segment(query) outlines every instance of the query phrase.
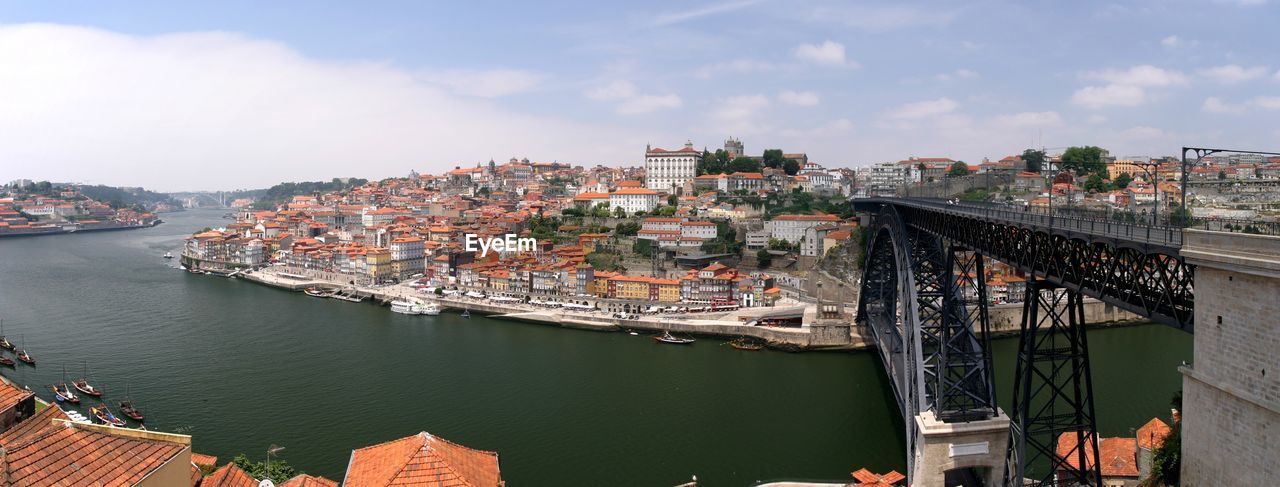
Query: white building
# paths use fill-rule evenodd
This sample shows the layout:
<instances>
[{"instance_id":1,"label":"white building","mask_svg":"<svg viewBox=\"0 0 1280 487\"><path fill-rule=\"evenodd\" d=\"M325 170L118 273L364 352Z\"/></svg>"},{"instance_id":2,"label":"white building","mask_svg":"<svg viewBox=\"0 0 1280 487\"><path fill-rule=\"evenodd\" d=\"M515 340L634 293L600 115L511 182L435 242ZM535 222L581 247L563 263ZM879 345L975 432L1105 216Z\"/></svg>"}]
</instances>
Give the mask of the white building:
<instances>
[{"instance_id":1,"label":"white building","mask_svg":"<svg viewBox=\"0 0 1280 487\"><path fill-rule=\"evenodd\" d=\"M771 238L786 241L794 244L799 242L805 237L807 229L821 225L839 223L839 218L835 215L781 215L765 223L765 227ZM820 249L821 240L818 244Z\"/></svg>"},{"instance_id":2,"label":"white building","mask_svg":"<svg viewBox=\"0 0 1280 487\"><path fill-rule=\"evenodd\" d=\"M645 172L646 188L675 194L696 176L696 165L700 156L699 152L694 150L691 142L687 142L682 149L672 151L646 146Z\"/></svg>"},{"instance_id":3,"label":"white building","mask_svg":"<svg viewBox=\"0 0 1280 487\"><path fill-rule=\"evenodd\" d=\"M899 188L907 184L911 176L911 167L894 162L886 162L872 166L867 186L869 196L895 196Z\"/></svg>"},{"instance_id":4,"label":"white building","mask_svg":"<svg viewBox=\"0 0 1280 487\"><path fill-rule=\"evenodd\" d=\"M649 212L658 206L659 202L659 196L657 192L651 189L641 188L620 188L609 194L609 201L611 209L620 207L630 214L640 211Z\"/></svg>"},{"instance_id":5,"label":"white building","mask_svg":"<svg viewBox=\"0 0 1280 487\"><path fill-rule=\"evenodd\" d=\"M690 221L683 223L680 227L680 233L682 238L715 239L717 235L717 227L715 223L707 221Z\"/></svg>"}]
</instances>

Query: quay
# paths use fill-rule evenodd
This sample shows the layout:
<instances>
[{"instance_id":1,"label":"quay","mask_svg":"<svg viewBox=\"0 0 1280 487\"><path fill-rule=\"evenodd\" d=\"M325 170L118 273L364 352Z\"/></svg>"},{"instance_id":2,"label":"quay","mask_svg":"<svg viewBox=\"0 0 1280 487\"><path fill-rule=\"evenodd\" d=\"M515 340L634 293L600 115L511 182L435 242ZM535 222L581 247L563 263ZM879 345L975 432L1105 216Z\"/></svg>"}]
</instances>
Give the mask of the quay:
<instances>
[{"instance_id":1,"label":"quay","mask_svg":"<svg viewBox=\"0 0 1280 487\"><path fill-rule=\"evenodd\" d=\"M275 272L269 269L233 273L239 278L271 287L300 292L311 287L342 291L348 295L382 305L401 299L435 303L443 309L465 310L492 318L592 331L613 332L675 333L729 339L744 337L765 341L771 348L789 351L856 351L868 349L874 345L857 326L849 326L848 321L817 319L815 306L798 302L789 306L744 308L731 312L707 312L692 314L667 314L620 317L601 311L592 312L542 308L524 303L498 303L482 298L472 298L461 294L440 296L423 292L404 283L377 287L357 286L285 272ZM1090 327L1133 325L1145 322L1140 317L1100 301L1085 301L1084 308ZM991 333L993 337L1017 335L1022 311L1021 303L990 306ZM744 318L780 311L800 312L804 323L799 327L758 326L745 323ZM851 307L844 307L845 313L851 313Z\"/></svg>"}]
</instances>

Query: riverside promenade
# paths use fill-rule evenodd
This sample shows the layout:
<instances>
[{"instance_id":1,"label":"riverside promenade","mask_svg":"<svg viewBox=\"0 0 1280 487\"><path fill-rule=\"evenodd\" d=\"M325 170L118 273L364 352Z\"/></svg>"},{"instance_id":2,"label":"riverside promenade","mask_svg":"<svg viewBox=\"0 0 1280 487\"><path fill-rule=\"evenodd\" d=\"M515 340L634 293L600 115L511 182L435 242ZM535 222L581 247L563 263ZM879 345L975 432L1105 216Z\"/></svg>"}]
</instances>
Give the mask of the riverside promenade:
<instances>
[{"instance_id":1,"label":"riverside promenade","mask_svg":"<svg viewBox=\"0 0 1280 487\"><path fill-rule=\"evenodd\" d=\"M443 309L466 310L493 318L596 331L629 331L653 333L666 332L725 338L749 337L763 341L774 347L790 350L857 350L866 348L868 344L854 333L846 332L843 338L815 337L816 309L814 305L786 299L771 307L743 308L734 311L621 315L598 310L573 310L552 308L526 303L469 297L464 294L438 295L415 288L406 283L380 286L359 286L276 271L269 268L237 274L239 278L265 285L299 292L310 287L338 290L382 304L397 300L435 303ZM800 314L804 325L797 327L759 326L748 324L756 318L777 313Z\"/></svg>"}]
</instances>

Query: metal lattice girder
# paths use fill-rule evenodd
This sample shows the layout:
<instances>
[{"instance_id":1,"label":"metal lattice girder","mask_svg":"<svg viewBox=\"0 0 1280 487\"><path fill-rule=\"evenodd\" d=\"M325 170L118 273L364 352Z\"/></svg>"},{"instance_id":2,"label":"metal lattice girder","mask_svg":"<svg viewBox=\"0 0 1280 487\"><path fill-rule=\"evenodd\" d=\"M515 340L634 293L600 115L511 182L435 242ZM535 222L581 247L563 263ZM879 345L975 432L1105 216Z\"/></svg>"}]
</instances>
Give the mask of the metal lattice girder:
<instances>
[{"instance_id":1,"label":"metal lattice girder","mask_svg":"<svg viewBox=\"0 0 1280 487\"><path fill-rule=\"evenodd\" d=\"M982 255L952 245L947 253L944 301L944 322L939 338L939 350L938 393L933 407L939 419L946 422L988 419L996 414L994 384L989 349L988 319L985 272ZM976 325L983 338L979 342L975 327Z\"/></svg>"},{"instance_id":2,"label":"metal lattice girder","mask_svg":"<svg viewBox=\"0 0 1280 487\"><path fill-rule=\"evenodd\" d=\"M1015 391L1005 469L1005 485L1102 485L1098 462L1085 460L1099 458L1097 442L1093 440L1097 432L1082 299L1080 292L1058 287L1046 281L1033 279L1028 281L1024 302L1014 387Z\"/></svg>"},{"instance_id":3,"label":"metal lattice girder","mask_svg":"<svg viewBox=\"0 0 1280 487\"><path fill-rule=\"evenodd\" d=\"M1131 312L1190 331L1193 327L1193 266L1185 263L1177 248L1146 243L1120 236L1110 237L1072 232L996 218L945 211L904 201L894 205L905 222L1016 267L1030 275L1042 278L1056 285L1080 292Z\"/></svg>"}]
</instances>

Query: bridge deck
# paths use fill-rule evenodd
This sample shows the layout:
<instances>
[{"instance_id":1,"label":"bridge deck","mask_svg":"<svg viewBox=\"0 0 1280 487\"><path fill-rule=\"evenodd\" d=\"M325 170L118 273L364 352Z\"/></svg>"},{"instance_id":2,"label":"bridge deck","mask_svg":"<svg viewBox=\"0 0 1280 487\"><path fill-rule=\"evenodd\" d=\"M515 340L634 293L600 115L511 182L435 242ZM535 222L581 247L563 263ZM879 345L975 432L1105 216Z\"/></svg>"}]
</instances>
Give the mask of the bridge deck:
<instances>
[{"instance_id":1,"label":"bridge deck","mask_svg":"<svg viewBox=\"0 0 1280 487\"><path fill-rule=\"evenodd\" d=\"M943 200L909 198L865 198L856 201L861 204L890 204L927 209L939 212L1005 223L1010 223L1051 233L1102 238L1166 249L1170 255L1177 255L1182 243L1182 229L1094 218L1057 215L1043 212L1018 209L1003 205L965 202L950 205Z\"/></svg>"}]
</instances>

